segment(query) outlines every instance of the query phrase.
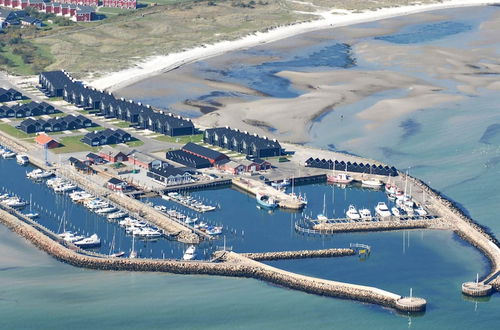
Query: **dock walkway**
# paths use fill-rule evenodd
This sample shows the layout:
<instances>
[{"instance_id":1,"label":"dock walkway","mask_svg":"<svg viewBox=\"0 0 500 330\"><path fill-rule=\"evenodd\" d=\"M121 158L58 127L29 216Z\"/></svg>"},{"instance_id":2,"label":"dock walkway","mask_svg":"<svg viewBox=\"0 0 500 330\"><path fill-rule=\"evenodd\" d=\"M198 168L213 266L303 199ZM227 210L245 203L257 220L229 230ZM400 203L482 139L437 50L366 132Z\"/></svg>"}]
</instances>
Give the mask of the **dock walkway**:
<instances>
[{"instance_id":1,"label":"dock walkway","mask_svg":"<svg viewBox=\"0 0 500 330\"><path fill-rule=\"evenodd\" d=\"M297 198L276 189L272 187L261 181L245 178L234 178L232 181L233 185L241 189L254 195L261 193L269 196L280 202L279 203L279 206L283 208L297 210L303 208L306 204Z\"/></svg>"}]
</instances>

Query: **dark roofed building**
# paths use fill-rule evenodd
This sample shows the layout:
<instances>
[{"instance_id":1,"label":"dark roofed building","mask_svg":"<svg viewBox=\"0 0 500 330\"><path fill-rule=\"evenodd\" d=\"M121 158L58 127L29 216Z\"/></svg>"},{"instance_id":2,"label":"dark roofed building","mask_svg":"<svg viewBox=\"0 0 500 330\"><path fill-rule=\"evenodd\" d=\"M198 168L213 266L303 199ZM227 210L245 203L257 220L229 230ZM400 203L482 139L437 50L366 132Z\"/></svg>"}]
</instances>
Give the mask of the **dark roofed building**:
<instances>
[{"instance_id":1,"label":"dark roofed building","mask_svg":"<svg viewBox=\"0 0 500 330\"><path fill-rule=\"evenodd\" d=\"M198 169L212 167L212 163L208 159L200 157L191 153L186 152L182 150L173 150L166 153L166 158L175 162L191 168L195 168Z\"/></svg>"},{"instance_id":2,"label":"dark roofed building","mask_svg":"<svg viewBox=\"0 0 500 330\"><path fill-rule=\"evenodd\" d=\"M72 85L77 83L73 82L69 76L63 71L50 71L48 72L44 72L40 73L39 78L39 82L42 88L42 90L47 96L52 97L62 97L63 95L64 87L67 85Z\"/></svg>"},{"instance_id":3,"label":"dark roofed building","mask_svg":"<svg viewBox=\"0 0 500 330\"><path fill-rule=\"evenodd\" d=\"M218 128L208 129L204 132L204 142L216 146L231 150L254 157L270 157L283 155L281 146L277 140L271 140L266 137L260 137L256 134L252 135L247 132L242 132L238 130L234 130L228 127L222 127Z\"/></svg>"},{"instance_id":4,"label":"dark roofed building","mask_svg":"<svg viewBox=\"0 0 500 330\"><path fill-rule=\"evenodd\" d=\"M120 129L105 129L107 130L97 131L91 132L87 134L82 138L82 142L91 146L95 146L111 144L116 144L131 141L131 137L130 133Z\"/></svg>"},{"instance_id":5,"label":"dark roofed building","mask_svg":"<svg viewBox=\"0 0 500 330\"><path fill-rule=\"evenodd\" d=\"M87 161L88 161L93 164L100 164L104 163L104 158L94 153L88 153L86 156Z\"/></svg>"},{"instance_id":6,"label":"dark roofed building","mask_svg":"<svg viewBox=\"0 0 500 330\"><path fill-rule=\"evenodd\" d=\"M111 190L116 191L127 191L129 186L128 183L122 180L112 177L114 178L109 179L107 183L107 187Z\"/></svg>"},{"instance_id":7,"label":"dark roofed building","mask_svg":"<svg viewBox=\"0 0 500 330\"><path fill-rule=\"evenodd\" d=\"M183 151L205 159L209 160L212 165L219 161L230 158L228 156L224 154L219 152L202 146L191 142L190 142L183 146L182 149Z\"/></svg>"},{"instance_id":8,"label":"dark roofed building","mask_svg":"<svg viewBox=\"0 0 500 330\"><path fill-rule=\"evenodd\" d=\"M188 171L184 171L174 167L167 163L161 163L160 165L152 167L147 173L147 176L153 178L153 179L166 185L171 185L182 184L192 182L192 178Z\"/></svg>"}]
</instances>

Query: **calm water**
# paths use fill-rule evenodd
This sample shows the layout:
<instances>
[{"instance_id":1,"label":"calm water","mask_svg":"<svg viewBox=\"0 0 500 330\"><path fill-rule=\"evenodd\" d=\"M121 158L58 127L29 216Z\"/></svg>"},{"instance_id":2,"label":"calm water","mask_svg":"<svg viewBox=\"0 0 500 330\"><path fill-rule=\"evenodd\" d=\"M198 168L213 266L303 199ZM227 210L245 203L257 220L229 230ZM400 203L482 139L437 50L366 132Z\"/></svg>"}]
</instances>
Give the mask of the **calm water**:
<instances>
[{"instance_id":1,"label":"calm water","mask_svg":"<svg viewBox=\"0 0 500 330\"><path fill-rule=\"evenodd\" d=\"M291 230L291 224L300 214L279 211L269 214L256 208L252 198L228 188L195 193L211 201L220 201L221 210L204 215L209 220L222 223L227 227L228 244L241 251L262 251L273 248L330 247L344 246L350 242L364 242L374 247L369 259L347 258L273 262L269 264L306 274L370 285L404 294L412 287L415 293L428 299L428 310L424 316L410 318L376 306L310 295L275 287L255 280L213 277L117 272L100 272L78 269L56 262L0 226L0 303L1 329L37 328L64 329L70 328L109 328L114 329L173 328L253 329L259 328L294 329L312 328L393 329L411 328L422 329L498 329L499 294L485 301L472 301L463 297L459 289L461 283L487 271L487 262L479 253L449 232L431 231L343 234L326 239L299 236ZM500 160L498 98L495 93L483 91L476 97L467 97L461 102L415 113L389 122L374 132L363 131L355 113L383 98L401 97L406 91L397 90L380 94L344 109L344 122L340 124L338 114L325 115L313 127L314 146L332 147L383 160L402 168L411 167L410 171L459 202L476 220L488 226L498 235L500 228L496 215L500 213L500 195L496 189L500 178L499 164ZM408 45L427 43L463 47L474 38L480 21L499 11L496 7L441 11L445 16L444 21L404 27L385 39L372 42L400 43L406 36ZM365 201L368 207L384 196L361 190L344 190L319 185L300 187L312 202L305 212L314 215L322 211L325 195L328 214L342 213L348 200ZM286 69L275 63L289 63L291 70L301 70L299 63L302 58L305 70L311 69L305 54L321 54L322 59L329 56L320 51L334 45L330 39L322 45L298 49L297 53L277 54L280 58L273 64L251 65L246 68L227 68L228 72L269 72ZM242 75L240 82L260 87L264 93L273 94L274 83L267 87L258 73L256 79ZM22 188L24 197L36 189L15 180L8 184ZM55 201L54 208L77 212L69 203ZM105 227L103 220L83 217L88 225ZM283 81L274 81L282 86L285 98L294 94ZM1 170L1 182L12 180ZM353 137L361 137L361 143L354 143ZM365 65L355 54L348 55ZM48 193L41 189L36 195L43 194ZM339 53L332 47L333 56Z\"/></svg>"}]
</instances>

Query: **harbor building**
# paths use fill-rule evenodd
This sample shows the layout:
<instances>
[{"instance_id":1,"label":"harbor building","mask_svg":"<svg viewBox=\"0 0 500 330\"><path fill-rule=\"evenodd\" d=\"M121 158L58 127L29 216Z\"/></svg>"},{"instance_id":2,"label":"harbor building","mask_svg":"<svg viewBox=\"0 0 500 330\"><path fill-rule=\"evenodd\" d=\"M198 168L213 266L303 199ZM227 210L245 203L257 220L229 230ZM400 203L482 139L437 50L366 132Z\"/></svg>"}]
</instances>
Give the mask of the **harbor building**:
<instances>
[{"instance_id":1,"label":"harbor building","mask_svg":"<svg viewBox=\"0 0 500 330\"><path fill-rule=\"evenodd\" d=\"M99 146L103 145L123 143L131 141L132 138L130 133L120 129L107 129L105 130L92 132L88 133L83 137L81 141L86 144L92 146Z\"/></svg>"},{"instance_id":2,"label":"harbor building","mask_svg":"<svg viewBox=\"0 0 500 330\"><path fill-rule=\"evenodd\" d=\"M159 165L155 165L147 172L147 176L163 184L168 185L173 185L189 183L193 181L191 174L187 171L184 171L164 162Z\"/></svg>"},{"instance_id":3,"label":"harbor building","mask_svg":"<svg viewBox=\"0 0 500 330\"><path fill-rule=\"evenodd\" d=\"M208 144L227 149L250 156L259 158L279 156L283 154L283 149L276 139L271 140L266 137L261 137L256 134L249 134L247 131L243 132L236 129L232 129L226 126L217 128L208 129L204 132L203 141Z\"/></svg>"}]
</instances>

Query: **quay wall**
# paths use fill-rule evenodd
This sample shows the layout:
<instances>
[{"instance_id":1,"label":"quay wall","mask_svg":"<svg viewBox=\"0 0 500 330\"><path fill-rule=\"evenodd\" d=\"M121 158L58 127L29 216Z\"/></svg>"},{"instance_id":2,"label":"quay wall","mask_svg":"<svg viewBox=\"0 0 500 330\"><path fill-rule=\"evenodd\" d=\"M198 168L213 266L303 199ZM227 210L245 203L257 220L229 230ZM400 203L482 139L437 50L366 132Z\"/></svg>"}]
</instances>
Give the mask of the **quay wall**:
<instances>
[{"instance_id":1,"label":"quay wall","mask_svg":"<svg viewBox=\"0 0 500 330\"><path fill-rule=\"evenodd\" d=\"M7 212L0 210L0 221L10 229L31 242L36 246L59 260L74 266L102 270L148 271L165 272L177 274L195 274L229 276L251 278L261 280L285 287L313 294L356 300L394 308L401 309L397 303L402 297L396 294L376 288L321 279L288 272L258 262L232 252L222 252L221 262L167 260L114 258L99 257L80 254L61 245L27 224ZM422 311L422 306L417 308Z\"/></svg>"},{"instance_id":2,"label":"quay wall","mask_svg":"<svg viewBox=\"0 0 500 330\"><path fill-rule=\"evenodd\" d=\"M387 231L394 230L417 229L429 228L435 225L435 223L439 219L435 219L431 220L425 220L403 221L399 220L389 221L382 221L374 222L374 221L346 223L321 223L313 226L314 230L324 233L356 232L369 231Z\"/></svg>"},{"instance_id":3,"label":"quay wall","mask_svg":"<svg viewBox=\"0 0 500 330\"><path fill-rule=\"evenodd\" d=\"M275 260L294 259L317 258L338 257L355 255L356 253L353 249L347 248L336 248L332 249L312 250L288 251L275 252L253 253L240 253L240 255L253 260Z\"/></svg>"}]
</instances>

